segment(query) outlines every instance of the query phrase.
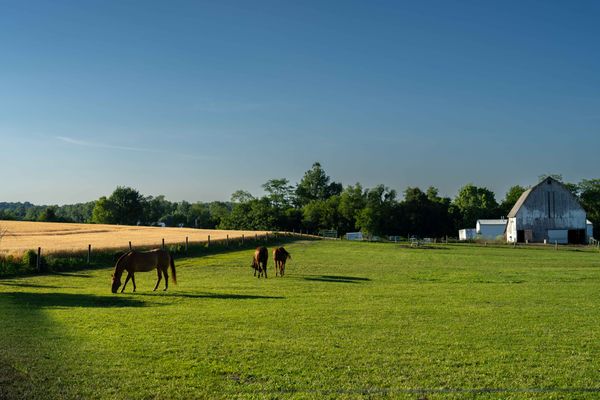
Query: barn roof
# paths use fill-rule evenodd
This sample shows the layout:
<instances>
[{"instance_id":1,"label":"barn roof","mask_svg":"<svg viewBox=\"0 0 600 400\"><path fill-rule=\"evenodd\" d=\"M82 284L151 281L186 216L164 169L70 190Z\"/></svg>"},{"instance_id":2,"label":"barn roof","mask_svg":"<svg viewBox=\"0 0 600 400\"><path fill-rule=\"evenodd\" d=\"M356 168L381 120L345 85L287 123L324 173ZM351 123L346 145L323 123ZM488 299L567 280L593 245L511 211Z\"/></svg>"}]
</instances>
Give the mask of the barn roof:
<instances>
[{"instance_id":1,"label":"barn roof","mask_svg":"<svg viewBox=\"0 0 600 400\"><path fill-rule=\"evenodd\" d=\"M510 218L516 217L516 215L518 211L522 206L528 197L531 192L532 192L533 188L529 188L524 192L522 194L512 208L507 217Z\"/></svg>"},{"instance_id":2,"label":"barn roof","mask_svg":"<svg viewBox=\"0 0 600 400\"><path fill-rule=\"evenodd\" d=\"M510 218L516 217L516 215L519 210L523 205L531 193L541 185L549 181L550 179L553 183L557 183L564 187L563 183L551 177L547 177L541 181L537 184L525 191L519 198L515 204L512 208L507 217ZM577 200L574 195L571 194L577 202L579 204L578 198Z\"/></svg>"}]
</instances>

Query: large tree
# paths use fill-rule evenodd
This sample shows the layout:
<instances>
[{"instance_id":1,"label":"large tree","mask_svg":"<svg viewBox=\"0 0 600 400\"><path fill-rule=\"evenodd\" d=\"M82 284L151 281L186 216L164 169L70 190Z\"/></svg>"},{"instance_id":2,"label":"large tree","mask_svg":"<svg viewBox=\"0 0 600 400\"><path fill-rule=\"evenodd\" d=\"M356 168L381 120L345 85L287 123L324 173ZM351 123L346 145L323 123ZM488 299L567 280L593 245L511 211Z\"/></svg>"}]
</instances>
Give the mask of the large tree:
<instances>
[{"instance_id":1,"label":"large tree","mask_svg":"<svg viewBox=\"0 0 600 400\"><path fill-rule=\"evenodd\" d=\"M498 203L496 202L494 193L488 189L483 187L477 187L472 184L467 184L461 188L453 203L457 208L461 216L462 227L475 227L477 219L490 218L498 218Z\"/></svg>"},{"instance_id":2,"label":"large tree","mask_svg":"<svg viewBox=\"0 0 600 400\"><path fill-rule=\"evenodd\" d=\"M298 184L295 192L297 205L301 207L314 200L324 200L333 195L341 194L342 188L342 184L335 182L330 182L330 178L324 171L319 162L315 162L310 170L306 171L302 179Z\"/></svg>"},{"instance_id":3,"label":"large tree","mask_svg":"<svg viewBox=\"0 0 600 400\"><path fill-rule=\"evenodd\" d=\"M346 187L340 195L339 204L338 208L340 221L339 233L344 234L348 232L352 232L356 230L356 219L359 214L366 205L366 196L360 183L356 183L354 186L350 185Z\"/></svg>"},{"instance_id":4,"label":"large tree","mask_svg":"<svg viewBox=\"0 0 600 400\"><path fill-rule=\"evenodd\" d=\"M361 210L356 219L356 224L362 231L368 235L382 235L392 233L395 224L391 222L396 202L396 192L381 184L366 191L366 200L365 207Z\"/></svg>"},{"instance_id":5,"label":"large tree","mask_svg":"<svg viewBox=\"0 0 600 400\"><path fill-rule=\"evenodd\" d=\"M587 217L594 225L594 233L595 237L600 237L600 179L595 179L587 180L583 179L578 185L580 194L581 203L587 213Z\"/></svg>"},{"instance_id":6,"label":"large tree","mask_svg":"<svg viewBox=\"0 0 600 400\"><path fill-rule=\"evenodd\" d=\"M281 209L288 208L291 204L293 193L293 186L289 185L289 180L284 178L274 179L268 180L265 184L261 185L267 194L267 197L273 206Z\"/></svg>"},{"instance_id":7,"label":"large tree","mask_svg":"<svg viewBox=\"0 0 600 400\"><path fill-rule=\"evenodd\" d=\"M117 187L117 189L113 192L109 198L103 197L97 201L93 211L92 222L101 223L107 223L129 225L134 225L142 221L144 208L144 199L137 190L127 187Z\"/></svg>"}]
</instances>

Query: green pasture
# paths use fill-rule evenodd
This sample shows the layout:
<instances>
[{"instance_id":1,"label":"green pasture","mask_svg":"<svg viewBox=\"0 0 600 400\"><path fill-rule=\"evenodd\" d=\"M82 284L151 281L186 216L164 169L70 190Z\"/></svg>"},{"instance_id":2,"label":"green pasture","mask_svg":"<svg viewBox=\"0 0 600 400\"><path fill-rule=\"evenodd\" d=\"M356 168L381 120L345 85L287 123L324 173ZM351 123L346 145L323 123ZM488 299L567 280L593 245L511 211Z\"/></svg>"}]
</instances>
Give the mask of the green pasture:
<instances>
[{"instance_id":1,"label":"green pasture","mask_svg":"<svg viewBox=\"0 0 600 400\"><path fill-rule=\"evenodd\" d=\"M444 245L415 248L392 244L305 241L286 245L292 256L284 278L275 278L271 259L268 280L253 278L250 266L252 249L176 260L179 285L171 285L168 292L152 292L156 273L136 274L138 293L110 294L111 267L75 272L0 280L0 399L119 399L286 398L529 399L595 399L600 397L600 252L583 249L523 248Z\"/></svg>"}]
</instances>

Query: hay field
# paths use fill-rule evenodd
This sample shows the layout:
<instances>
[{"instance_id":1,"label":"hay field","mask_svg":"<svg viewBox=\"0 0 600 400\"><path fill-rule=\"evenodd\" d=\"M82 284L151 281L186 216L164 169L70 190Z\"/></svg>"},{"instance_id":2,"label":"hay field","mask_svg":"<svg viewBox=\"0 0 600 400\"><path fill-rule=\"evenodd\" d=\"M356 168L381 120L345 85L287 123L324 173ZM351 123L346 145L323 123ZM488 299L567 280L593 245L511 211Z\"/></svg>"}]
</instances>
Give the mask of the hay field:
<instances>
[{"instance_id":1,"label":"hay field","mask_svg":"<svg viewBox=\"0 0 600 400\"><path fill-rule=\"evenodd\" d=\"M142 248L160 246L164 237L166 244L185 243L186 235L191 243L206 242L209 234L212 240L224 240L228 234L230 239L245 237L253 237L257 234L264 235L266 231L245 231L207 230L187 228L166 228L158 227L60 223L17 221L8 221L0 220L0 232L5 232L0 241L0 254L20 254L29 249L35 249L42 247L44 253L69 252L87 251L88 245L91 244L93 249L127 249L131 240L132 246Z\"/></svg>"}]
</instances>

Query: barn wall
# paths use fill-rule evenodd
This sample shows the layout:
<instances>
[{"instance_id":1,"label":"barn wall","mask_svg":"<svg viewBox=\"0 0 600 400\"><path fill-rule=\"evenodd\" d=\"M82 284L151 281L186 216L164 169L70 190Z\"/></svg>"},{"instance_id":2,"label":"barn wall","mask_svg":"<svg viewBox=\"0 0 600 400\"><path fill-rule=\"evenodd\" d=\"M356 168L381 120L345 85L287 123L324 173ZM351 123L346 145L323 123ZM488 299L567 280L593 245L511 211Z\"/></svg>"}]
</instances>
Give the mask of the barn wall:
<instances>
[{"instance_id":1,"label":"barn wall","mask_svg":"<svg viewBox=\"0 0 600 400\"><path fill-rule=\"evenodd\" d=\"M516 218L517 230L532 230L532 241L537 242L541 242L548 238L548 230L586 230L586 213L572 194L560 184L554 181L549 184L545 181L533 189L517 213Z\"/></svg>"},{"instance_id":2,"label":"barn wall","mask_svg":"<svg viewBox=\"0 0 600 400\"><path fill-rule=\"evenodd\" d=\"M516 218L509 218L508 221L506 229L506 238L508 242L512 243L517 241L517 235Z\"/></svg>"}]
</instances>

